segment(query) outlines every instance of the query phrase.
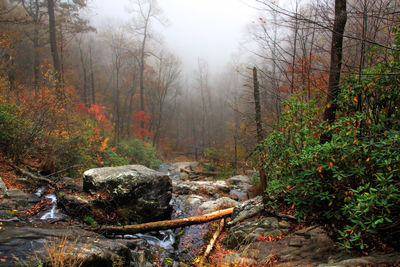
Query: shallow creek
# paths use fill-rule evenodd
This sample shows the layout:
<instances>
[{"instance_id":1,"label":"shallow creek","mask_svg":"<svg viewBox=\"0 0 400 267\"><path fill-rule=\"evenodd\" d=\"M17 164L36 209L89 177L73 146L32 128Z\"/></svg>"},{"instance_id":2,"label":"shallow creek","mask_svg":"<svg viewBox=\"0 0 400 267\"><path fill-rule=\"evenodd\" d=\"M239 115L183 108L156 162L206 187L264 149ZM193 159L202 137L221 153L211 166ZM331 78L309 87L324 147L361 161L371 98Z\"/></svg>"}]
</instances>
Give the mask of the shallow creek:
<instances>
[{"instance_id":1,"label":"shallow creek","mask_svg":"<svg viewBox=\"0 0 400 267\"><path fill-rule=\"evenodd\" d=\"M139 239L145 241L148 245L154 256L158 258L161 262L166 258L178 259L187 263L192 263L195 258L204 244L203 237L208 232L208 224L201 224L188 227L171 230L159 231L154 231L150 233L130 235L118 235L108 236L108 238L116 239L135 240ZM194 195L178 194L174 192L170 203L174 207L170 219L175 219L195 216L200 214L199 205L206 201L215 199L211 197L202 197ZM31 222L43 224L50 223L65 219L65 215L61 210L57 208L57 198L56 194L45 194L46 188L42 187L37 190L35 195L42 200L46 200L48 204L49 208L31 219ZM168 173L169 177L177 182L183 182L180 178L179 172L172 172L168 170L169 165L163 164L158 171ZM193 204L193 199L197 200Z\"/></svg>"}]
</instances>

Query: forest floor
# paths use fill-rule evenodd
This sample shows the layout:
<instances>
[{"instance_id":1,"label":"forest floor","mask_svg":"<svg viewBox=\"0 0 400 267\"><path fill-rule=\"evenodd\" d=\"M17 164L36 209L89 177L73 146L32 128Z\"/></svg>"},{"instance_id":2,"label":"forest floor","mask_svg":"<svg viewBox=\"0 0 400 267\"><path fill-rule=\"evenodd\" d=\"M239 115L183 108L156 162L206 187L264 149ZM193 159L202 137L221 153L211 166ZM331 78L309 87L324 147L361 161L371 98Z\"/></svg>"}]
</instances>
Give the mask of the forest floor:
<instances>
[{"instance_id":1,"label":"forest floor","mask_svg":"<svg viewBox=\"0 0 400 267\"><path fill-rule=\"evenodd\" d=\"M174 167L182 181L173 183L174 193L185 191L185 199L191 209L205 213L231 205L236 206L235 213L231 217L227 218L224 229L218 237L211 253L207 258L201 260L209 241L219 225L219 221L208 224L201 238L204 242L195 252L184 260L182 258L182 264L193 265L214 266L361 266L400 266L400 253L392 250L381 252L347 252L335 243L329 232L319 225L305 225L290 219L290 212L286 212L287 218L269 214L265 211L261 196L247 200L250 192L255 192L248 181L244 182L245 176L238 176L222 181L213 180L194 173L188 173L182 170L192 169L188 163L168 164ZM18 189L26 193L34 193L38 188L27 179L22 177L4 159L0 159L0 177L8 189ZM25 218L34 216L39 213L47 206L45 202L32 203L32 205L19 206L12 210L12 218L21 216ZM178 247L185 245L184 234ZM210 195L210 186L216 189ZM178 252L175 262L180 261ZM187 236L192 236L193 232L188 231ZM0 255L0 262L6 260ZM164 262L163 266L171 266ZM200 169L192 170L201 172ZM109 242L104 238L104 243Z\"/></svg>"}]
</instances>

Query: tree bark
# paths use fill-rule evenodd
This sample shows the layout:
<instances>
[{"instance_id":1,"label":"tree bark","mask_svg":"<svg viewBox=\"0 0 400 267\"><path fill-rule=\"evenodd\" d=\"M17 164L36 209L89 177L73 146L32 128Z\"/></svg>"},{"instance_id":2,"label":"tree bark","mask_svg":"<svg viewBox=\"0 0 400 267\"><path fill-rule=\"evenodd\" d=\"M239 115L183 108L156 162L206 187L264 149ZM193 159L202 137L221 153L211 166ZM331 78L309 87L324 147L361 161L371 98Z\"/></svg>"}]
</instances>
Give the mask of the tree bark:
<instances>
[{"instance_id":1,"label":"tree bark","mask_svg":"<svg viewBox=\"0 0 400 267\"><path fill-rule=\"evenodd\" d=\"M335 0L335 14L331 46L331 53L330 66L328 88L327 106L324 113L323 119L330 124L334 123L336 116L336 112L338 107L337 100L340 90L339 86L342 62L343 36L347 19L346 0ZM329 142L331 140L331 136L323 135L321 138L321 143Z\"/></svg>"},{"instance_id":2,"label":"tree bark","mask_svg":"<svg viewBox=\"0 0 400 267\"><path fill-rule=\"evenodd\" d=\"M54 0L47 0L48 7L49 25L49 35L51 51L52 56L53 60L53 65L55 73L56 81L58 86L61 81L61 68L60 61L57 49L56 25L55 18L55 13Z\"/></svg>"},{"instance_id":3,"label":"tree bark","mask_svg":"<svg viewBox=\"0 0 400 267\"><path fill-rule=\"evenodd\" d=\"M225 222L224 218L222 219L221 219L220 223L211 240L210 240L209 244L206 249L202 258L201 259L199 264L197 265L200 266L204 266L204 263L210 253L213 248L216 241L222 231L224 227Z\"/></svg>"},{"instance_id":4,"label":"tree bark","mask_svg":"<svg viewBox=\"0 0 400 267\"><path fill-rule=\"evenodd\" d=\"M169 220L154 222L147 223L134 225L118 226L111 226L91 227L87 227L84 229L88 230L98 232L105 234L133 234L151 231L158 230L174 229L176 228L198 224L202 224L208 222L222 218L229 215L233 213L234 208L228 208L230 209L221 210L211 213L203 215L187 218L173 220Z\"/></svg>"},{"instance_id":5,"label":"tree bark","mask_svg":"<svg viewBox=\"0 0 400 267\"><path fill-rule=\"evenodd\" d=\"M263 130L261 118L261 112L260 95L258 79L257 70L255 66L253 69L253 78L254 90L255 110L255 120L257 128L257 140L260 144L263 140ZM259 169L260 181L260 185L263 192L266 188L266 177L265 170L263 166L262 165Z\"/></svg>"},{"instance_id":6,"label":"tree bark","mask_svg":"<svg viewBox=\"0 0 400 267\"><path fill-rule=\"evenodd\" d=\"M93 47L89 46L89 64L90 70L91 94L91 104L95 105L95 87L94 74L92 58L92 48Z\"/></svg>"}]
</instances>

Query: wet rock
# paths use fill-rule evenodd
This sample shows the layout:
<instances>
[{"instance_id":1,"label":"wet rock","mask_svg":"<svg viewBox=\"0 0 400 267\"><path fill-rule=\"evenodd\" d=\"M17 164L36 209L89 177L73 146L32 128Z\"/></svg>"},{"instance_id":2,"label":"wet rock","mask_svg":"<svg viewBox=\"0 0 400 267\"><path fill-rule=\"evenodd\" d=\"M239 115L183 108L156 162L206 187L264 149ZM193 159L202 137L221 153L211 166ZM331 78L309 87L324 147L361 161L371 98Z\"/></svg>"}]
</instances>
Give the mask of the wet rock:
<instances>
[{"instance_id":1,"label":"wet rock","mask_svg":"<svg viewBox=\"0 0 400 267\"><path fill-rule=\"evenodd\" d=\"M227 236L221 241L228 249L233 249L249 244L258 240L260 236L268 236L266 235L276 236L288 232L288 227L284 224L279 224L278 218L272 217L262 217L254 221L245 221L244 223L231 227L227 232Z\"/></svg>"},{"instance_id":2,"label":"wet rock","mask_svg":"<svg viewBox=\"0 0 400 267\"><path fill-rule=\"evenodd\" d=\"M186 203L190 205L191 206L199 206L203 203L204 199L202 196L196 195L191 195L186 199Z\"/></svg>"},{"instance_id":3,"label":"wet rock","mask_svg":"<svg viewBox=\"0 0 400 267\"><path fill-rule=\"evenodd\" d=\"M58 203L59 201L60 205L63 209L68 215L80 217L89 215L91 212L92 208L92 204L88 199L78 195L65 195L65 194L60 197Z\"/></svg>"},{"instance_id":4,"label":"wet rock","mask_svg":"<svg viewBox=\"0 0 400 267\"><path fill-rule=\"evenodd\" d=\"M8 211L15 210L22 211L30 208L38 202L40 201L40 199L37 195L33 194L24 193L23 191L16 189L9 189L2 200L0 200L0 210L10 210Z\"/></svg>"},{"instance_id":5,"label":"wet rock","mask_svg":"<svg viewBox=\"0 0 400 267\"><path fill-rule=\"evenodd\" d=\"M62 190L62 192L67 193L82 193L83 191L83 185L75 182L74 179L66 177L59 179L59 182L63 183Z\"/></svg>"},{"instance_id":6,"label":"wet rock","mask_svg":"<svg viewBox=\"0 0 400 267\"><path fill-rule=\"evenodd\" d=\"M341 267L366 266L398 266L400 262L400 253L392 253L384 255L375 253L367 256L348 258L352 256L348 254L344 256L348 259L340 260L332 260L328 263L317 264L319 265L316 267L330 267L334 266Z\"/></svg>"},{"instance_id":7,"label":"wet rock","mask_svg":"<svg viewBox=\"0 0 400 267\"><path fill-rule=\"evenodd\" d=\"M7 192L7 188L5 184L1 178L0 176L0 195L5 195Z\"/></svg>"},{"instance_id":8,"label":"wet rock","mask_svg":"<svg viewBox=\"0 0 400 267\"><path fill-rule=\"evenodd\" d=\"M248 176L238 175L227 179L227 181L228 183L233 185L246 184L250 184L250 178Z\"/></svg>"},{"instance_id":9,"label":"wet rock","mask_svg":"<svg viewBox=\"0 0 400 267\"><path fill-rule=\"evenodd\" d=\"M242 203L235 207L234 213L232 215L232 221L226 225L231 226L239 222L252 217L258 214L264 210L264 208L261 195L252 199L246 201Z\"/></svg>"},{"instance_id":10,"label":"wet rock","mask_svg":"<svg viewBox=\"0 0 400 267\"><path fill-rule=\"evenodd\" d=\"M173 186L173 191L180 194L200 194L198 193L205 194L211 196L213 196L218 193L229 193L231 189L231 185L230 187L225 181L220 180L218 181L174 181L172 182Z\"/></svg>"},{"instance_id":11,"label":"wet rock","mask_svg":"<svg viewBox=\"0 0 400 267\"><path fill-rule=\"evenodd\" d=\"M107 239L95 233L86 231L76 227L70 227L51 225L32 225L26 224L4 223L0 232L0 257L7 260L2 262L2 266L12 266L21 265L38 266L39 263L45 263L49 261L49 252L51 248L57 251L66 250L62 253L67 257L77 257L81 258L83 262L83 266L116 266L113 264L120 263L127 265L132 261L132 255L129 248L122 243ZM53 256L58 252L52 251Z\"/></svg>"},{"instance_id":12,"label":"wet rock","mask_svg":"<svg viewBox=\"0 0 400 267\"><path fill-rule=\"evenodd\" d=\"M251 266L257 263L254 259L243 257L244 256L237 253L233 253L233 254L225 256L223 262L221 262L222 266Z\"/></svg>"},{"instance_id":13,"label":"wet rock","mask_svg":"<svg viewBox=\"0 0 400 267\"><path fill-rule=\"evenodd\" d=\"M168 169L171 171L175 172L179 172L181 169L185 169L192 170L200 163L196 162L178 162L176 163L170 164Z\"/></svg>"},{"instance_id":14,"label":"wet rock","mask_svg":"<svg viewBox=\"0 0 400 267\"><path fill-rule=\"evenodd\" d=\"M216 200L207 201L203 203L198 207L203 210L202 214L210 213L215 211L219 209L224 209L234 207L239 204L238 203L238 202L227 197L221 197L223 198L219 198Z\"/></svg>"},{"instance_id":15,"label":"wet rock","mask_svg":"<svg viewBox=\"0 0 400 267\"><path fill-rule=\"evenodd\" d=\"M128 216L128 220L137 222L163 220L170 217L172 208L169 203L172 196L172 190L171 181L167 174L161 173L140 165L130 165L126 166L92 169L85 172L83 180L83 190L93 195L100 194L95 204L106 210L115 211L115 207L118 207L117 213L121 216Z\"/></svg>"}]
</instances>

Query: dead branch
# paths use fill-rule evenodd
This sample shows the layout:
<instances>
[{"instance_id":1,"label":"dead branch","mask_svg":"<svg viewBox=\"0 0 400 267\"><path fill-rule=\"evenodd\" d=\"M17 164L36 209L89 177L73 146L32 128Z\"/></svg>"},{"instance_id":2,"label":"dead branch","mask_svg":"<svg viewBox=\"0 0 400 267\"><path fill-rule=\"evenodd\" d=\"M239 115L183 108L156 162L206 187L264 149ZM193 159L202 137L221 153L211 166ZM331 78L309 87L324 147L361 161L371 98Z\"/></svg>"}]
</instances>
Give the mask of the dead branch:
<instances>
[{"instance_id":1,"label":"dead branch","mask_svg":"<svg viewBox=\"0 0 400 267\"><path fill-rule=\"evenodd\" d=\"M23 169L10 162L7 163L12 167L18 172L24 176L25 176L34 180L39 181L45 182L49 184L49 186L55 187L56 185L57 184L53 181L47 178L40 176L38 176Z\"/></svg>"},{"instance_id":2,"label":"dead branch","mask_svg":"<svg viewBox=\"0 0 400 267\"><path fill-rule=\"evenodd\" d=\"M206 249L202 258L201 259L199 264L197 265L200 266L204 266L204 262L207 258L213 248L216 241L222 231L225 222L224 218L222 219L221 219L220 223L211 240L210 240L209 244Z\"/></svg>"},{"instance_id":3,"label":"dead branch","mask_svg":"<svg viewBox=\"0 0 400 267\"><path fill-rule=\"evenodd\" d=\"M175 229L176 228L198 224L202 224L208 222L222 218L229 215L233 213L234 208L230 208L228 209L220 210L215 212L203 215L180 219L160 221L134 225L118 226L111 226L89 227L85 227L86 230L98 232L104 234L133 234L157 230Z\"/></svg>"}]
</instances>

